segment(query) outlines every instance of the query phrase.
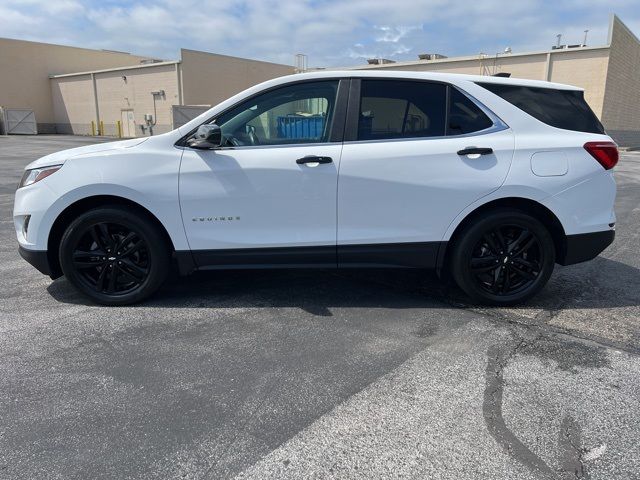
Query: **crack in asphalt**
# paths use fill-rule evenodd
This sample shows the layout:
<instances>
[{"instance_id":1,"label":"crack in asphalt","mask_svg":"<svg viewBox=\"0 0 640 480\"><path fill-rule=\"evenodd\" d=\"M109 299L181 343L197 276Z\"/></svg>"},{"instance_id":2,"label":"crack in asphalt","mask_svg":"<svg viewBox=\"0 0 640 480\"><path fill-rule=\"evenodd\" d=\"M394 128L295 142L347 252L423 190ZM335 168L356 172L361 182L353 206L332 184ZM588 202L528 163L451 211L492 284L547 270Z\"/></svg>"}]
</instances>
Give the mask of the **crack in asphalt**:
<instances>
[{"instance_id":1,"label":"crack in asphalt","mask_svg":"<svg viewBox=\"0 0 640 480\"><path fill-rule=\"evenodd\" d=\"M523 317L513 317L499 310L489 310L452 302L448 302L449 306L475 312L482 315L492 322L521 327L539 334L544 334L554 337L569 337L570 339L592 343L605 348L613 349L633 355L640 355L640 347L604 338L599 336L581 333L574 330L564 328L551 325L547 323L560 313L562 307L555 309L546 309L535 317L534 322L529 322L519 319ZM548 320L540 321L544 315L549 315Z\"/></svg>"},{"instance_id":2,"label":"crack in asphalt","mask_svg":"<svg viewBox=\"0 0 640 480\"><path fill-rule=\"evenodd\" d=\"M503 371L509 360L518 353L520 349L526 346L527 342L525 338L521 338L515 346L509 352L496 345L489 348L487 354L486 383L482 408L484 420L490 434L508 455L526 467L539 478L550 479L557 479L556 472L552 469L523 443L516 436L507 426L502 411L504 381ZM537 337L530 341L536 342Z\"/></svg>"},{"instance_id":3,"label":"crack in asphalt","mask_svg":"<svg viewBox=\"0 0 640 480\"><path fill-rule=\"evenodd\" d=\"M561 474L563 479L582 479L586 480L590 479L586 466L583 461L583 455L586 450L580 446L580 428L572 416L565 416L562 422L559 438L560 455L561 465Z\"/></svg>"},{"instance_id":4,"label":"crack in asphalt","mask_svg":"<svg viewBox=\"0 0 640 480\"><path fill-rule=\"evenodd\" d=\"M517 438L514 432L507 426L502 412L504 381L503 372L510 360L529 345L538 341L545 333L539 332L528 340L522 335L512 348L508 349L495 345L489 348L487 354L486 380L483 407L483 416L488 430L491 435L508 455L528 468L536 477L541 479L586 480L590 478L583 456L589 451L581 445L581 430L574 418L569 415L563 418L558 438L559 454L559 468L556 472L543 460Z\"/></svg>"},{"instance_id":5,"label":"crack in asphalt","mask_svg":"<svg viewBox=\"0 0 640 480\"><path fill-rule=\"evenodd\" d=\"M537 478L546 479L557 479L557 473L522 442L516 436L507 426L502 411L504 381L503 374L504 369L511 358L517 354L519 350L527 345L526 339L522 336L517 344L508 351L496 345L489 348L487 354L486 383L482 410L485 423L490 434L508 455L529 469ZM535 342L540 335L536 335L530 342Z\"/></svg>"}]
</instances>

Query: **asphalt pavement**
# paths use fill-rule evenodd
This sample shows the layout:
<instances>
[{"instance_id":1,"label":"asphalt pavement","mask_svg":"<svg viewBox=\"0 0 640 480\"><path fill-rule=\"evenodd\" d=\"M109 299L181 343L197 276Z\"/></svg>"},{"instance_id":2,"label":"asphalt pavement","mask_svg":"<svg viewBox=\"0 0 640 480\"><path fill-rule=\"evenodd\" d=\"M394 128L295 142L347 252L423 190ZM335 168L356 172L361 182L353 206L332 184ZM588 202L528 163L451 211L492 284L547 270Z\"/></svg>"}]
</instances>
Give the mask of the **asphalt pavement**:
<instances>
[{"instance_id":1,"label":"asphalt pavement","mask_svg":"<svg viewBox=\"0 0 640 480\"><path fill-rule=\"evenodd\" d=\"M186 278L172 278L152 300L132 307L108 308L91 305L63 278L51 282L19 257L11 215L15 188L25 164L50 152L107 139L62 136L12 137L0 137L0 478L19 479L155 478L218 479L312 478L551 479L640 479L640 153L623 154L615 173L618 185L616 242L598 258L585 264L557 268L546 290L525 305L513 309L471 306L457 289L440 283L434 275L415 271L256 271L198 273Z\"/></svg>"}]
</instances>

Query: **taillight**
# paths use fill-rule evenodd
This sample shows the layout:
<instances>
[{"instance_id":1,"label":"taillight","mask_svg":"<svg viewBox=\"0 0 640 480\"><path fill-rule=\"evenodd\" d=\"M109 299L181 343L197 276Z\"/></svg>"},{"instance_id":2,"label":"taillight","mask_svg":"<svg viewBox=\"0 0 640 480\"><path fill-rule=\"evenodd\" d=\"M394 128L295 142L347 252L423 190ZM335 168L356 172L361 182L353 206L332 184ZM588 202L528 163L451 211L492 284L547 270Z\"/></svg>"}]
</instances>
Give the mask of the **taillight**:
<instances>
[{"instance_id":1,"label":"taillight","mask_svg":"<svg viewBox=\"0 0 640 480\"><path fill-rule=\"evenodd\" d=\"M618 149L616 144L612 142L599 142L588 142L584 144L584 148L590 154L607 170L611 169L618 163L619 157Z\"/></svg>"}]
</instances>

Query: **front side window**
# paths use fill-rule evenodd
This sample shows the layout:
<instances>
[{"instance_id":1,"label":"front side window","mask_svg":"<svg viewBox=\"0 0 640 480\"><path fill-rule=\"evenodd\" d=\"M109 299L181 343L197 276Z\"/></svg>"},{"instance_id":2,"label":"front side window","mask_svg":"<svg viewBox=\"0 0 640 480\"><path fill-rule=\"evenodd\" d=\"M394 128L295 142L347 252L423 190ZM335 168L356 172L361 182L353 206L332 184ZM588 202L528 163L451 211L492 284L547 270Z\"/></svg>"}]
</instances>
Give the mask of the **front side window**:
<instances>
[{"instance_id":1,"label":"front side window","mask_svg":"<svg viewBox=\"0 0 640 480\"><path fill-rule=\"evenodd\" d=\"M441 84L398 80L362 80L361 87L361 98L358 125L358 140L370 140L443 136L445 132L446 86Z\"/></svg>"},{"instance_id":2,"label":"front side window","mask_svg":"<svg viewBox=\"0 0 640 480\"><path fill-rule=\"evenodd\" d=\"M338 84L338 80L294 84L273 90L248 100L221 115L214 122L221 127L224 146L244 146L293 144L327 142L329 138L331 123L335 106Z\"/></svg>"}]
</instances>

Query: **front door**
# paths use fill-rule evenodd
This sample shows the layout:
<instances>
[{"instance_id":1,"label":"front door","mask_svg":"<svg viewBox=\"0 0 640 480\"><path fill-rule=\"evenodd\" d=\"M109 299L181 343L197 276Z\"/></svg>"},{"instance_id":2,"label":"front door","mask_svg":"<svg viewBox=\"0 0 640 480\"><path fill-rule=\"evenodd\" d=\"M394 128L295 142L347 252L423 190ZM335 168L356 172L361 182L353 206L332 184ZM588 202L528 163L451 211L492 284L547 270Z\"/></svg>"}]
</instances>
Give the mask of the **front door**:
<instances>
[{"instance_id":1,"label":"front door","mask_svg":"<svg viewBox=\"0 0 640 480\"><path fill-rule=\"evenodd\" d=\"M215 121L223 131L223 147L213 150L200 150L185 148L182 159L179 184L181 208L188 240L198 267L276 264L335 265L337 175L342 145L336 135L341 135L343 126L337 124L342 115L335 115L336 110L343 107L337 103L338 79L291 84L260 94L221 114Z\"/></svg>"},{"instance_id":2,"label":"front door","mask_svg":"<svg viewBox=\"0 0 640 480\"><path fill-rule=\"evenodd\" d=\"M383 79L361 79L359 98L350 104L348 136L345 140L339 174L338 205L338 261L340 265L371 264L424 267L434 267L439 245L452 221L470 204L498 188L506 178L514 150L514 134L502 122L455 87L434 82ZM465 147L488 148L481 153L464 153Z\"/></svg>"}]
</instances>

